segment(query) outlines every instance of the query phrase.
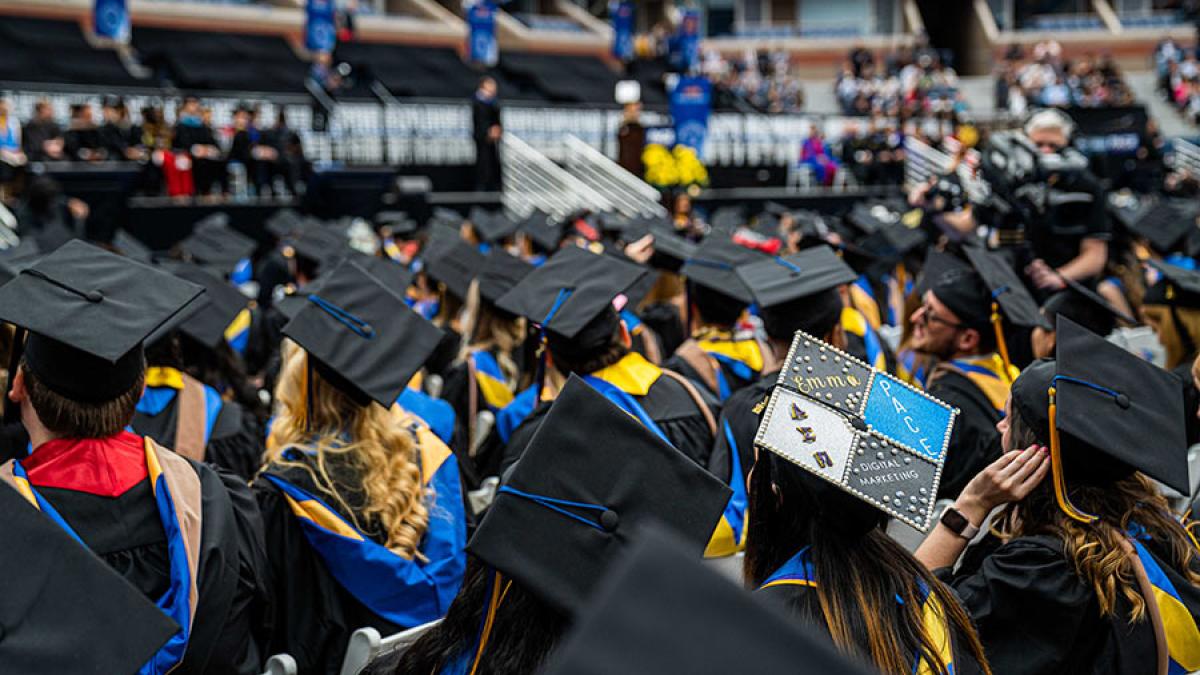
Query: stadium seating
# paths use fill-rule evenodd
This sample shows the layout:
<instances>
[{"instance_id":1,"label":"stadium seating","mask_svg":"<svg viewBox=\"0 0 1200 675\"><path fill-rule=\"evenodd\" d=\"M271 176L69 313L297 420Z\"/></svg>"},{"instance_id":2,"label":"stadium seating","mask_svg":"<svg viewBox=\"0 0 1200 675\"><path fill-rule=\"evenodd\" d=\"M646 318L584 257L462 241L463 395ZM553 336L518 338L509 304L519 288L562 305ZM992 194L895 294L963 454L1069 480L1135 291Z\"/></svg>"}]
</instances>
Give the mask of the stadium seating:
<instances>
[{"instance_id":1,"label":"stadium seating","mask_svg":"<svg viewBox=\"0 0 1200 675\"><path fill-rule=\"evenodd\" d=\"M4 57L0 59L0 81L75 84L85 82L92 85L135 86L148 84L133 77L126 69L115 52L111 50L93 48L85 39L79 24L74 22L7 16L0 16L0 43L5 44Z\"/></svg>"},{"instance_id":2,"label":"stadium seating","mask_svg":"<svg viewBox=\"0 0 1200 675\"><path fill-rule=\"evenodd\" d=\"M232 33L181 31L137 26L132 32L132 43L144 64L156 70L160 76L168 77L178 88L229 91L302 92L307 68L282 37Z\"/></svg>"}]
</instances>

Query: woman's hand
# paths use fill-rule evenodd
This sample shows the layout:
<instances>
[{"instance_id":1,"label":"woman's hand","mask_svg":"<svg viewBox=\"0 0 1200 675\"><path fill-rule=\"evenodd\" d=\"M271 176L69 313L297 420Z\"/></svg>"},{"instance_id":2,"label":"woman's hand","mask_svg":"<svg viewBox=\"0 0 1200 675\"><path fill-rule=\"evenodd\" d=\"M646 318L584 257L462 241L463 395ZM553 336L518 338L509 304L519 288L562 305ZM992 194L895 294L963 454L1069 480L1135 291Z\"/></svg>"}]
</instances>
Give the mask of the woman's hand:
<instances>
[{"instance_id":1,"label":"woman's hand","mask_svg":"<svg viewBox=\"0 0 1200 675\"><path fill-rule=\"evenodd\" d=\"M974 524L978 525L996 507L1023 499L1044 479L1050 468L1049 451L1046 447L1034 445L1025 449L1007 452L974 477L966 486L956 502L955 507Z\"/></svg>"}]
</instances>

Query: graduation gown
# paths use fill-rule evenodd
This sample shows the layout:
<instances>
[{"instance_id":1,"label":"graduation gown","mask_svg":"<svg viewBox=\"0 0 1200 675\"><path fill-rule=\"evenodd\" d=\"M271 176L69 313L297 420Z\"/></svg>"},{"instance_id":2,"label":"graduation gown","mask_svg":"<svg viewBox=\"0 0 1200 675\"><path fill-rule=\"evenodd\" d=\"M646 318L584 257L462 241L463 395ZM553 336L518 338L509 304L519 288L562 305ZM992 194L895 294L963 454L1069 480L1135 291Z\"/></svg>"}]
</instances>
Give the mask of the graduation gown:
<instances>
[{"instance_id":1,"label":"graduation gown","mask_svg":"<svg viewBox=\"0 0 1200 675\"><path fill-rule=\"evenodd\" d=\"M91 550L153 602L162 598L171 585L169 542L150 481L142 436L124 432L105 439L53 440L43 444L20 463L32 487ZM241 479L180 457L199 479L201 515L198 564L196 576L197 602L184 657L173 674L230 673L257 675L267 655L260 650L271 627L266 610L267 572L262 523L251 492Z\"/></svg>"},{"instance_id":2,"label":"graduation gown","mask_svg":"<svg viewBox=\"0 0 1200 675\"><path fill-rule=\"evenodd\" d=\"M230 471L248 482L261 466L263 450L261 429L255 417L234 401L224 401L215 389L207 385L200 384L204 389L203 425L205 446L204 461ZM135 432L150 437L165 447L175 447L180 411L178 390L170 386L152 386L148 384L130 426Z\"/></svg>"},{"instance_id":3,"label":"graduation gown","mask_svg":"<svg viewBox=\"0 0 1200 675\"><path fill-rule=\"evenodd\" d=\"M428 498L429 522L419 548L429 562L408 561L384 549L377 522L361 514L366 501L360 471L345 456L329 455L325 466L346 505L319 489L311 473L300 466L270 464L253 485L267 528L267 544L275 577L272 592L275 630L269 653L288 653L295 658L301 675L338 674L351 634L359 628L373 627L386 636L441 617L458 590L465 567L466 521L457 463L453 455L426 430L418 434L424 482L433 491ZM309 517L298 514L293 503L305 501L293 491L295 487L317 501L334 519L353 529L355 521L363 526L348 537L322 536ZM296 451L291 459L305 466L315 467L316 458ZM386 568L363 561L373 554Z\"/></svg>"},{"instance_id":4,"label":"graduation gown","mask_svg":"<svg viewBox=\"0 0 1200 675\"><path fill-rule=\"evenodd\" d=\"M941 499L954 499L974 476L1001 455L1000 434L994 426L1003 418L1003 408L1010 384L1003 381L990 362L991 357L966 361L955 361L939 363L929 377L927 393L960 410L950 440L937 497ZM992 374L975 371L978 369L992 369Z\"/></svg>"},{"instance_id":5,"label":"graduation gown","mask_svg":"<svg viewBox=\"0 0 1200 675\"><path fill-rule=\"evenodd\" d=\"M780 607L794 616L808 627L824 635L829 635L829 627L823 616L815 584L820 581L811 581L811 566L807 575L788 574L788 570L782 568L771 575L768 580L755 594ZM957 675L980 675L985 671L965 647L966 639L958 630L944 622L939 622L935 630L949 631L951 644L950 653L953 659L952 674ZM993 673L1006 673L1013 672L996 667L992 662ZM912 673L920 673L914 653Z\"/></svg>"},{"instance_id":6,"label":"graduation gown","mask_svg":"<svg viewBox=\"0 0 1200 675\"><path fill-rule=\"evenodd\" d=\"M471 445L476 441L472 433L482 433L480 429L473 429L481 412L489 411L495 414L512 403L518 392L506 380L497 360L497 349L474 350L467 359L452 366L445 372L442 398L454 408L455 414L454 441L451 445L457 456L464 480L469 489L477 488L481 479L470 452Z\"/></svg>"},{"instance_id":7,"label":"graduation gown","mask_svg":"<svg viewBox=\"0 0 1200 675\"><path fill-rule=\"evenodd\" d=\"M728 556L744 549L746 533L745 521L748 504L746 478L755 461L754 441L765 404L776 382L779 370L763 374L758 381L732 394L722 407L716 436L707 467L712 474L727 484L733 492L717 530L706 551L708 557Z\"/></svg>"},{"instance_id":8,"label":"graduation gown","mask_svg":"<svg viewBox=\"0 0 1200 675\"><path fill-rule=\"evenodd\" d=\"M708 420L697 401L682 383L674 379L636 353L632 352L617 363L590 375L613 385L633 398L657 428L661 430L667 441L702 466L707 466L713 440ZM508 443L503 446L497 475L502 475L520 458L550 407L550 402L542 402L523 423L516 427ZM699 388L693 386L715 423L717 404Z\"/></svg>"},{"instance_id":9,"label":"graduation gown","mask_svg":"<svg viewBox=\"0 0 1200 675\"><path fill-rule=\"evenodd\" d=\"M952 586L976 624L993 672L1008 675L1061 674L1129 675L1155 672L1157 652L1153 629L1148 619L1131 625L1127 620L1130 604L1118 592L1115 616L1101 616L1097 599L1089 584L1082 581L1063 552L1061 540L1051 536L1019 537L1003 544L991 536L968 551L957 574L948 569L937 570L938 577ZM1158 542L1143 539L1143 547L1175 587L1185 609L1180 618L1195 620L1200 614L1200 589L1190 586L1168 563ZM1173 630L1180 628L1167 624L1168 644Z\"/></svg>"},{"instance_id":10,"label":"graduation gown","mask_svg":"<svg viewBox=\"0 0 1200 675\"><path fill-rule=\"evenodd\" d=\"M711 333L708 337L687 339L662 366L678 373L707 389L710 394L722 403L734 392L758 380L764 367L773 368L769 351L753 337L734 337L727 333Z\"/></svg>"}]
</instances>

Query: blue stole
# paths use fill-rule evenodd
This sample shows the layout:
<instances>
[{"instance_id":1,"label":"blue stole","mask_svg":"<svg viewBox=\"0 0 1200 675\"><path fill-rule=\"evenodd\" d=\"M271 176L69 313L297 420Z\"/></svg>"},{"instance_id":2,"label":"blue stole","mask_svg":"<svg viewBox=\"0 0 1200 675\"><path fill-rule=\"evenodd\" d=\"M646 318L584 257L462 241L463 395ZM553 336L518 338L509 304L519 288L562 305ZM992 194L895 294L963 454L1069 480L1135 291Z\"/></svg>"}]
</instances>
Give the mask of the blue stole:
<instances>
[{"instance_id":1,"label":"blue stole","mask_svg":"<svg viewBox=\"0 0 1200 675\"><path fill-rule=\"evenodd\" d=\"M153 417L162 413L175 399L178 393L176 389L168 386L147 386L135 408L137 412ZM204 440L207 445L209 441L217 419L223 407L224 402L219 393L213 388L204 384L205 417L205 431Z\"/></svg>"},{"instance_id":2,"label":"blue stole","mask_svg":"<svg viewBox=\"0 0 1200 675\"><path fill-rule=\"evenodd\" d=\"M1172 582L1155 558L1139 540L1148 538L1137 524L1133 524L1129 533L1132 544L1146 572L1147 577L1153 587L1167 643L1169 660L1168 675L1183 675L1200 670L1200 630L1192 613L1185 603Z\"/></svg>"},{"instance_id":3,"label":"blue stole","mask_svg":"<svg viewBox=\"0 0 1200 675\"><path fill-rule=\"evenodd\" d=\"M639 421L666 443L673 446L663 431L652 419L636 398L613 384L593 375L586 375L582 379L612 402Z\"/></svg>"},{"instance_id":4,"label":"blue stole","mask_svg":"<svg viewBox=\"0 0 1200 675\"><path fill-rule=\"evenodd\" d=\"M495 430L503 442L507 443L515 430L532 412L537 404L537 385L530 385L515 396L510 404L499 410L496 414Z\"/></svg>"},{"instance_id":5,"label":"blue stole","mask_svg":"<svg viewBox=\"0 0 1200 675\"><path fill-rule=\"evenodd\" d=\"M181 628L151 659L139 669L138 675L164 675L177 667L184 657L190 634L192 611L190 593L194 585L185 542L175 506L153 446L144 438L148 475L167 542L170 581L168 589L156 602L157 606ZM13 476L18 491L32 504L83 546L88 547L56 509L37 492L19 461L12 462Z\"/></svg>"},{"instance_id":6,"label":"blue stole","mask_svg":"<svg viewBox=\"0 0 1200 675\"><path fill-rule=\"evenodd\" d=\"M307 539L333 578L362 604L379 616L403 628L409 628L442 618L458 591L465 569L466 525L457 460L443 444L427 449L428 441L419 445L425 485L434 495L426 504L429 511L428 527L419 547L427 562L405 559L368 537L318 497L272 473L261 474L281 491Z\"/></svg>"},{"instance_id":7,"label":"blue stole","mask_svg":"<svg viewBox=\"0 0 1200 675\"><path fill-rule=\"evenodd\" d=\"M513 401L514 396L497 361L491 352L483 349L471 351L470 358L474 371L477 385L489 410L495 412L503 408Z\"/></svg>"},{"instance_id":8,"label":"blue stole","mask_svg":"<svg viewBox=\"0 0 1200 675\"><path fill-rule=\"evenodd\" d=\"M409 387L405 387L395 402L402 408L423 420L440 440L447 444L451 442L455 428L456 414L453 408L448 402L434 398L423 392Z\"/></svg>"},{"instance_id":9,"label":"blue stole","mask_svg":"<svg viewBox=\"0 0 1200 675\"><path fill-rule=\"evenodd\" d=\"M852 307L845 307L842 312L841 319L841 324L845 332L859 337L863 340L867 364L878 370L887 371L886 355L883 344L878 335L862 312Z\"/></svg>"},{"instance_id":10,"label":"blue stole","mask_svg":"<svg viewBox=\"0 0 1200 675\"><path fill-rule=\"evenodd\" d=\"M720 521L705 551L705 557L721 557L731 555L745 548L745 530L748 501L746 482L742 469L739 449L731 428L727 420L722 420L722 431L730 451L731 463L730 477L728 485L732 489L732 494L725 508Z\"/></svg>"}]
</instances>

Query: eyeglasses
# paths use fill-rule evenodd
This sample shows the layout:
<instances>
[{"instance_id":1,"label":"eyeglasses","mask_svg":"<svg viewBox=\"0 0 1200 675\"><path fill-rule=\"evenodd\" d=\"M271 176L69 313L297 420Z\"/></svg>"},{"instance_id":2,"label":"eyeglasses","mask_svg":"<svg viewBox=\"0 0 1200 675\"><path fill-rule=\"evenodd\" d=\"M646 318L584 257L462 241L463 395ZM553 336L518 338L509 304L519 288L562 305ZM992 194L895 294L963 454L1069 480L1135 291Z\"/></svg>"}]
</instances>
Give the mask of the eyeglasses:
<instances>
[{"instance_id":1,"label":"eyeglasses","mask_svg":"<svg viewBox=\"0 0 1200 675\"><path fill-rule=\"evenodd\" d=\"M964 324L951 321L938 316L934 308L928 303L923 303L914 314L914 323L926 324L933 323L939 323L955 329L959 329L966 328Z\"/></svg>"},{"instance_id":2,"label":"eyeglasses","mask_svg":"<svg viewBox=\"0 0 1200 675\"><path fill-rule=\"evenodd\" d=\"M1057 143L1041 141L1042 142L1035 142L1035 146L1040 149L1048 149L1054 152L1062 150L1064 146Z\"/></svg>"}]
</instances>

